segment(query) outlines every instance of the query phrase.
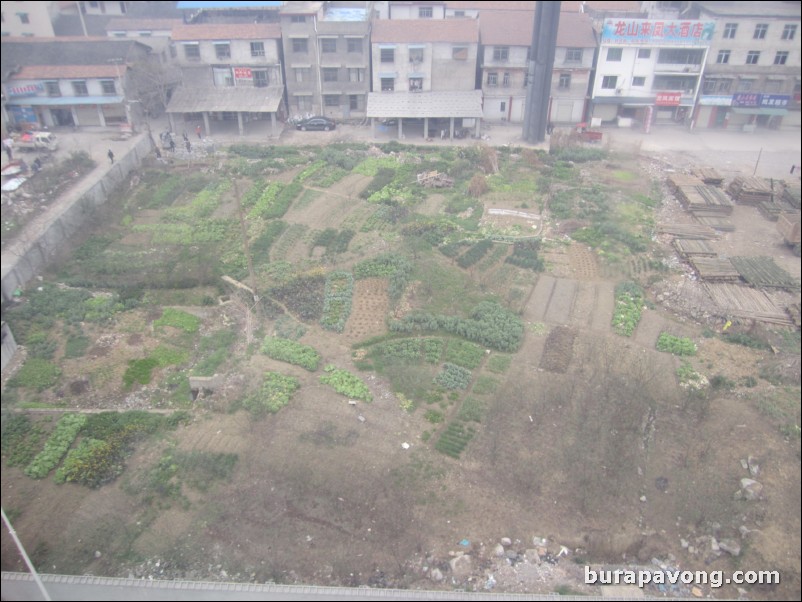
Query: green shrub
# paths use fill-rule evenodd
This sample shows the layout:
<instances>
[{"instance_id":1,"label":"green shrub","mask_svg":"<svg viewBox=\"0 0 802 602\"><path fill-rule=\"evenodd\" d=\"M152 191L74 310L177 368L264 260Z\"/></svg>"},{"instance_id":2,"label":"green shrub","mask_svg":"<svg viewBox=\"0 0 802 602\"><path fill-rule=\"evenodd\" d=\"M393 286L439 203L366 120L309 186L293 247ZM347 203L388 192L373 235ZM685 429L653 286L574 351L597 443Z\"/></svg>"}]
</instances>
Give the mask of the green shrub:
<instances>
[{"instance_id":1,"label":"green shrub","mask_svg":"<svg viewBox=\"0 0 802 602\"><path fill-rule=\"evenodd\" d=\"M513 253L505 259L505 262L524 268L539 272L543 271L545 267L544 261L538 256L538 251L540 247L540 239L533 239L524 241L516 241L513 245Z\"/></svg>"},{"instance_id":2,"label":"green shrub","mask_svg":"<svg viewBox=\"0 0 802 602\"><path fill-rule=\"evenodd\" d=\"M503 374L507 371L511 363L511 356L507 355L494 354L489 357L487 364L487 369L492 372Z\"/></svg>"},{"instance_id":3,"label":"green shrub","mask_svg":"<svg viewBox=\"0 0 802 602\"><path fill-rule=\"evenodd\" d=\"M275 413L288 404L294 394L300 387L300 383L295 377L287 376L274 372L266 372L261 387L256 394L247 398L242 404L252 413L257 416L266 412Z\"/></svg>"},{"instance_id":4,"label":"green shrub","mask_svg":"<svg viewBox=\"0 0 802 602\"><path fill-rule=\"evenodd\" d=\"M42 391L54 385L58 380L61 374L60 368L49 361L37 358L32 358L27 360L14 376L8 382L8 386L13 387L33 388Z\"/></svg>"},{"instance_id":5,"label":"green shrub","mask_svg":"<svg viewBox=\"0 0 802 602\"><path fill-rule=\"evenodd\" d=\"M444 343L442 339L423 339L423 348L424 358L427 363L435 364L439 363L443 351Z\"/></svg>"},{"instance_id":6,"label":"green shrub","mask_svg":"<svg viewBox=\"0 0 802 602\"><path fill-rule=\"evenodd\" d=\"M615 309L612 324L615 332L624 336L631 336L640 320L642 308L645 301L644 291L636 284L631 282L620 283L616 288Z\"/></svg>"},{"instance_id":7,"label":"green shrub","mask_svg":"<svg viewBox=\"0 0 802 602\"><path fill-rule=\"evenodd\" d=\"M172 308L165 308L161 317L154 322L154 327L160 328L166 326L174 327L189 333L194 333L199 330L201 321L198 317L183 311Z\"/></svg>"},{"instance_id":8,"label":"green shrub","mask_svg":"<svg viewBox=\"0 0 802 602\"><path fill-rule=\"evenodd\" d=\"M44 434L41 428L32 422L26 414L15 414L3 419L2 426L2 454L8 466L26 466L31 462L40 449L41 440Z\"/></svg>"},{"instance_id":9,"label":"green shrub","mask_svg":"<svg viewBox=\"0 0 802 602\"><path fill-rule=\"evenodd\" d=\"M696 355L697 349L695 343L690 339L683 337L676 337L665 332L660 334L655 347L660 351L671 353L680 356L691 356Z\"/></svg>"},{"instance_id":10,"label":"green shrub","mask_svg":"<svg viewBox=\"0 0 802 602\"><path fill-rule=\"evenodd\" d=\"M325 374L320 377L321 382L330 386L338 393L346 396L352 399L357 399L369 402L373 399L369 389L361 379L345 370L338 369L332 365L328 365L325 369Z\"/></svg>"},{"instance_id":11,"label":"green shrub","mask_svg":"<svg viewBox=\"0 0 802 602\"><path fill-rule=\"evenodd\" d=\"M487 239L483 239L472 246L462 255L457 260L458 265L463 268L467 268L475 264L485 256L488 251L492 248L493 242Z\"/></svg>"},{"instance_id":12,"label":"green shrub","mask_svg":"<svg viewBox=\"0 0 802 602\"><path fill-rule=\"evenodd\" d=\"M123 376L123 382L126 389L130 388L135 382L143 385L150 384L152 377L152 371L159 366L158 360L152 357L147 357L142 359L129 360L127 369Z\"/></svg>"},{"instance_id":13,"label":"green shrub","mask_svg":"<svg viewBox=\"0 0 802 602\"><path fill-rule=\"evenodd\" d=\"M472 376L471 370L446 362L443 366L443 370L435 377L434 382L447 389L466 389L470 383Z\"/></svg>"},{"instance_id":14,"label":"green shrub","mask_svg":"<svg viewBox=\"0 0 802 602\"><path fill-rule=\"evenodd\" d=\"M123 472L124 466L122 462L123 451L121 443L117 441L103 441L89 438L85 438L80 441L77 447L69 451L61 467L55 472L55 482L61 484L67 482L73 482L93 488L99 487L104 483L112 481Z\"/></svg>"},{"instance_id":15,"label":"green shrub","mask_svg":"<svg viewBox=\"0 0 802 602\"><path fill-rule=\"evenodd\" d=\"M351 311L354 282L353 276L348 272L337 271L329 274L326 281L322 320L321 325L328 330L342 333Z\"/></svg>"},{"instance_id":16,"label":"green shrub","mask_svg":"<svg viewBox=\"0 0 802 602\"><path fill-rule=\"evenodd\" d=\"M272 358L281 361L300 366L310 371L316 371L321 358L320 354L312 347L291 340L274 337L267 337L264 342L261 349L263 353Z\"/></svg>"},{"instance_id":17,"label":"green shrub","mask_svg":"<svg viewBox=\"0 0 802 602\"><path fill-rule=\"evenodd\" d=\"M81 430L86 423L87 419L86 415L68 413L63 415L48 438L43 449L31 462L25 469L25 474L32 478L44 478L55 468L67 452Z\"/></svg>"},{"instance_id":18,"label":"green shrub","mask_svg":"<svg viewBox=\"0 0 802 602\"><path fill-rule=\"evenodd\" d=\"M444 415L440 412L435 410L427 410L424 416L425 420L433 424L436 424L444 421Z\"/></svg>"},{"instance_id":19,"label":"green shrub","mask_svg":"<svg viewBox=\"0 0 802 602\"><path fill-rule=\"evenodd\" d=\"M723 340L729 343L741 345L749 348L761 350L767 350L771 349L771 346L763 340L753 337L745 333L738 333L734 332L732 333L727 333L723 336Z\"/></svg>"},{"instance_id":20,"label":"green shrub","mask_svg":"<svg viewBox=\"0 0 802 602\"><path fill-rule=\"evenodd\" d=\"M65 351L64 355L65 359L73 359L83 357L88 349L91 343L88 337L81 335L70 335L65 344Z\"/></svg>"}]
</instances>

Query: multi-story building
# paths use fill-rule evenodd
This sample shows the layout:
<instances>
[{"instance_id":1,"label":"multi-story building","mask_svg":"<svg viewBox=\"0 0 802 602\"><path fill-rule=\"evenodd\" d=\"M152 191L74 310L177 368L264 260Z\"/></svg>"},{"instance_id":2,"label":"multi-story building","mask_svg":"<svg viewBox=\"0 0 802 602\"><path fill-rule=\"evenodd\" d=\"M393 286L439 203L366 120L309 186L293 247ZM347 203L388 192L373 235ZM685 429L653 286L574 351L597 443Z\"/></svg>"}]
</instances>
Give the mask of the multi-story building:
<instances>
[{"instance_id":1,"label":"multi-story building","mask_svg":"<svg viewBox=\"0 0 802 602\"><path fill-rule=\"evenodd\" d=\"M710 42L710 49L705 66L703 84L694 115L695 128L739 128L748 130L757 127L800 126L800 39L802 26L800 19L802 7L799 3L779 2L694 2L691 9L694 18L715 22L715 31Z\"/></svg>"},{"instance_id":2,"label":"multi-story building","mask_svg":"<svg viewBox=\"0 0 802 602\"><path fill-rule=\"evenodd\" d=\"M414 120L422 124L424 137L429 137L429 119L439 120L436 127L441 136L453 136L456 128L477 128L482 115L481 93L476 84L479 31L476 19L416 20L377 20L373 22L372 40L372 59L373 89L368 100L368 116L376 120L397 119L399 136L403 136L403 119Z\"/></svg>"},{"instance_id":3,"label":"multi-story building","mask_svg":"<svg viewBox=\"0 0 802 602\"><path fill-rule=\"evenodd\" d=\"M507 121L519 123L523 121L527 93L529 57L534 25L534 11L509 11L485 10L479 16L481 43L481 85L484 97L484 119L491 121ZM596 45L591 19L586 14L562 12L560 16L551 89L549 120L556 124L578 123L584 120Z\"/></svg>"},{"instance_id":4,"label":"multi-story building","mask_svg":"<svg viewBox=\"0 0 802 602\"><path fill-rule=\"evenodd\" d=\"M603 122L617 122L619 126L628 126L636 122L648 130L652 123L687 125L701 85L701 76L714 30L712 21L608 18L604 19L592 95L592 117Z\"/></svg>"},{"instance_id":5,"label":"multi-story building","mask_svg":"<svg viewBox=\"0 0 802 602\"><path fill-rule=\"evenodd\" d=\"M101 1L78 1L78 5L83 14L88 15L126 15L129 11L129 6L130 2L122 1L115 1L111 2Z\"/></svg>"},{"instance_id":6,"label":"multi-story building","mask_svg":"<svg viewBox=\"0 0 802 602\"><path fill-rule=\"evenodd\" d=\"M9 36L14 37L51 37L55 35L52 22L57 10L57 2L32 2L28 1L20 2L3 0L0 4L2 12L2 22L0 28L3 37Z\"/></svg>"},{"instance_id":7,"label":"multi-story building","mask_svg":"<svg viewBox=\"0 0 802 602\"><path fill-rule=\"evenodd\" d=\"M324 2L289 2L280 11L289 111L294 114L313 113L339 119L363 119L366 114L367 95L370 89L370 3Z\"/></svg>"},{"instance_id":8,"label":"multi-story building","mask_svg":"<svg viewBox=\"0 0 802 602\"><path fill-rule=\"evenodd\" d=\"M3 120L6 125L36 124L40 127L73 126L106 126L123 122L133 124L140 109L135 98L129 98L129 65L147 61L150 51L148 47L133 40L82 37L78 38L4 38L2 54L3 92L5 103L3 107Z\"/></svg>"},{"instance_id":9,"label":"multi-story building","mask_svg":"<svg viewBox=\"0 0 802 602\"><path fill-rule=\"evenodd\" d=\"M274 135L277 115L283 112L283 81L280 56L281 31L277 23L257 23L223 24L208 23L196 25L179 25L172 30L172 39L177 47L176 61L182 72L182 84L173 94L167 109L174 130L187 129L175 122L177 118L194 122L202 118L205 134L211 134L213 121L237 120L240 134L244 133L245 121L270 118Z\"/></svg>"}]
</instances>

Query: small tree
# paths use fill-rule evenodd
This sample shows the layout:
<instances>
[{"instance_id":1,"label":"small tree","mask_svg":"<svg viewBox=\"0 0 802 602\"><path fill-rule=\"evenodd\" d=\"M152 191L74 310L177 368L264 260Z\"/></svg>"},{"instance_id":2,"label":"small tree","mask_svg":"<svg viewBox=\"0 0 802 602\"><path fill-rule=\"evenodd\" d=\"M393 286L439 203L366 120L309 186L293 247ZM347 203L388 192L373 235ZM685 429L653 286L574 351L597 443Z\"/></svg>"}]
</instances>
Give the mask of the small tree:
<instances>
[{"instance_id":1,"label":"small tree","mask_svg":"<svg viewBox=\"0 0 802 602\"><path fill-rule=\"evenodd\" d=\"M140 61L131 65L129 74L130 88L130 98L139 100L146 115L155 116L161 115L165 110L173 90L181 82L181 74L178 68L153 61Z\"/></svg>"},{"instance_id":2,"label":"small tree","mask_svg":"<svg viewBox=\"0 0 802 602\"><path fill-rule=\"evenodd\" d=\"M468 192L470 196L477 198L488 191L489 189L488 185L484 176L480 174L477 174L472 177L468 187Z\"/></svg>"}]
</instances>

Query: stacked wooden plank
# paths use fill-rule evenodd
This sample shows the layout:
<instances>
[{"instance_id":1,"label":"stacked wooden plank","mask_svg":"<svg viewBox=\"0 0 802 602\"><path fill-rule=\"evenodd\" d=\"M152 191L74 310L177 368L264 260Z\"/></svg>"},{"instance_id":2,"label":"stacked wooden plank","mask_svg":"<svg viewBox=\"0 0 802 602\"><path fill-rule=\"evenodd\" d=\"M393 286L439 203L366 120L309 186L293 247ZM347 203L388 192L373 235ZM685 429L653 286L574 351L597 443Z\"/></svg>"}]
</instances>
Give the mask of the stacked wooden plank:
<instances>
[{"instance_id":1,"label":"stacked wooden plank","mask_svg":"<svg viewBox=\"0 0 802 602\"><path fill-rule=\"evenodd\" d=\"M673 192L676 193L681 188L687 186L695 186L704 185L703 181L694 175L679 173L675 173L668 176L667 183Z\"/></svg>"},{"instance_id":2,"label":"stacked wooden plank","mask_svg":"<svg viewBox=\"0 0 802 602\"><path fill-rule=\"evenodd\" d=\"M701 224L709 227L717 231L731 232L735 231L735 226L730 220L723 216L705 211L695 211L691 213L697 221Z\"/></svg>"},{"instance_id":3,"label":"stacked wooden plank","mask_svg":"<svg viewBox=\"0 0 802 602\"><path fill-rule=\"evenodd\" d=\"M713 167L699 167L695 172L698 176L705 184L713 186L721 186L723 182L723 177Z\"/></svg>"},{"instance_id":4,"label":"stacked wooden plank","mask_svg":"<svg viewBox=\"0 0 802 602\"><path fill-rule=\"evenodd\" d=\"M764 217L770 221L777 221L780 215L786 213L791 213L794 209L791 205L780 199L776 199L771 202L763 202L758 204L758 210Z\"/></svg>"},{"instance_id":5,"label":"stacked wooden plank","mask_svg":"<svg viewBox=\"0 0 802 602\"><path fill-rule=\"evenodd\" d=\"M799 212L794 214L783 214L778 217L777 227L787 245L794 245L800 243L800 216Z\"/></svg>"},{"instance_id":6,"label":"stacked wooden plank","mask_svg":"<svg viewBox=\"0 0 802 602\"><path fill-rule=\"evenodd\" d=\"M698 257L689 257L689 261L701 279L711 282L736 282L740 280L740 274L733 266L729 259L720 257Z\"/></svg>"},{"instance_id":7,"label":"stacked wooden plank","mask_svg":"<svg viewBox=\"0 0 802 602\"><path fill-rule=\"evenodd\" d=\"M796 290L800 289L800 283L787 272L776 264L772 257L731 257L731 265L747 283L753 286L771 288L780 288L788 290Z\"/></svg>"},{"instance_id":8,"label":"stacked wooden plank","mask_svg":"<svg viewBox=\"0 0 802 602\"><path fill-rule=\"evenodd\" d=\"M720 236L710 228L699 224L691 224L675 223L673 224L658 224L657 229L658 233L663 234L669 234L675 238L698 239L703 239L707 240L716 239Z\"/></svg>"},{"instance_id":9,"label":"stacked wooden plank","mask_svg":"<svg viewBox=\"0 0 802 602\"><path fill-rule=\"evenodd\" d=\"M758 178L750 176L736 176L730 184L728 190L733 199L740 204L756 205L762 202L770 202L773 196L773 192L769 184Z\"/></svg>"},{"instance_id":10,"label":"stacked wooden plank","mask_svg":"<svg viewBox=\"0 0 802 602\"><path fill-rule=\"evenodd\" d=\"M711 298L727 315L738 318L752 319L771 323L793 325L793 318L774 304L770 298L762 291L742 285L723 283L704 283Z\"/></svg>"},{"instance_id":11,"label":"stacked wooden plank","mask_svg":"<svg viewBox=\"0 0 802 602\"><path fill-rule=\"evenodd\" d=\"M800 198L802 195L799 184L786 184L781 195L781 199L796 209L799 210L801 206Z\"/></svg>"},{"instance_id":12,"label":"stacked wooden plank","mask_svg":"<svg viewBox=\"0 0 802 602\"><path fill-rule=\"evenodd\" d=\"M693 257L715 257L717 254L708 244L705 240L697 239L674 239L673 245L680 255L686 258Z\"/></svg>"},{"instance_id":13,"label":"stacked wooden plank","mask_svg":"<svg viewBox=\"0 0 802 602\"><path fill-rule=\"evenodd\" d=\"M676 193L678 199L685 208L691 211L704 211L726 215L732 214L733 204L729 197L721 190L712 186L700 185L695 186L681 186L677 188Z\"/></svg>"}]
</instances>

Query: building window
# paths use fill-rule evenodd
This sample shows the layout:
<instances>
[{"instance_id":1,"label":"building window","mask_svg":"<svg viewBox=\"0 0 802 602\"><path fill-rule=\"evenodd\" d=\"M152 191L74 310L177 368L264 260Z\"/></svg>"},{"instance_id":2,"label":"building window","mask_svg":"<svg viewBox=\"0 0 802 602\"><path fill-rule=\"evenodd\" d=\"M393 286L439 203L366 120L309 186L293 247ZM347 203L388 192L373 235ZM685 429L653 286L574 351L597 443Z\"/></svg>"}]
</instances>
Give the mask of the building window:
<instances>
[{"instance_id":1,"label":"building window","mask_svg":"<svg viewBox=\"0 0 802 602\"><path fill-rule=\"evenodd\" d=\"M730 50L719 50L716 61L719 64L728 64L731 52Z\"/></svg>"},{"instance_id":2,"label":"building window","mask_svg":"<svg viewBox=\"0 0 802 602\"><path fill-rule=\"evenodd\" d=\"M361 68L348 68L348 81L353 82L363 82L365 78L365 69Z\"/></svg>"},{"instance_id":3,"label":"building window","mask_svg":"<svg viewBox=\"0 0 802 602\"><path fill-rule=\"evenodd\" d=\"M308 39L304 38L292 38L292 53L308 53Z\"/></svg>"},{"instance_id":4,"label":"building window","mask_svg":"<svg viewBox=\"0 0 802 602\"><path fill-rule=\"evenodd\" d=\"M230 43L226 42L224 43L215 43L214 45L216 57L218 59L227 59L231 57L230 48Z\"/></svg>"},{"instance_id":5,"label":"building window","mask_svg":"<svg viewBox=\"0 0 802 602\"><path fill-rule=\"evenodd\" d=\"M559 89L569 89L571 84L571 73L561 73L559 76L559 83L558 85Z\"/></svg>"},{"instance_id":6,"label":"building window","mask_svg":"<svg viewBox=\"0 0 802 602\"><path fill-rule=\"evenodd\" d=\"M420 19L427 18L433 18L433 7L429 6L421 6L418 11L418 15Z\"/></svg>"},{"instance_id":7,"label":"building window","mask_svg":"<svg viewBox=\"0 0 802 602\"><path fill-rule=\"evenodd\" d=\"M337 94L325 94L323 97L325 106L331 108L335 107L339 107L340 100L340 96Z\"/></svg>"},{"instance_id":8,"label":"building window","mask_svg":"<svg viewBox=\"0 0 802 602\"><path fill-rule=\"evenodd\" d=\"M752 65L758 64L758 62L760 55L760 51L748 51L745 64Z\"/></svg>"},{"instance_id":9,"label":"building window","mask_svg":"<svg viewBox=\"0 0 802 602\"><path fill-rule=\"evenodd\" d=\"M191 44L185 44L184 46L185 58L189 60L196 60L200 59L200 49L198 43L193 43Z\"/></svg>"},{"instance_id":10,"label":"building window","mask_svg":"<svg viewBox=\"0 0 802 602\"><path fill-rule=\"evenodd\" d=\"M703 94L714 94L716 87L716 79L705 79L703 85Z\"/></svg>"},{"instance_id":11,"label":"building window","mask_svg":"<svg viewBox=\"0 0 802 602\"><path fill-rule=\"evenodd\" d=\"M565 61L566 63L577 62L582 62L583 49L579 48L566 48Z\"/></svg>"},{"instance_id":12,"label":"building window","mask_svg":"<svg viewBox=\"0 0 802 602\"><path fill-rule=\"evenodd\" d=\"M234 83L233 77L230 68L225 67L221 68L213 68L213 79L215 87L232 87Z\"/></svg>"},{"instance_id":13,"label":"building window","mask_svg":"<svg viewBox=\"0 0 802 602\"><path fill-rule=\"evenodd\" d=\"M774 65L785 65L789 56L789 51L777 51L774 60Z\"/></svg>"},{"instance_id":14,"label":"building window","mask_svg":"<svg viewBox=\"0 0 802 602\"><path fill-rule=\"evenodd\" d=\"M381 63L394 63L394 48L382 48L380 51L380 59Z\"/></svg>"},{"instance_id":15,"label":"building window","mask_svg":"<svg viewBox=\"0 0 802 602\"><path fill-rule=\"evenodd\" d=\"M619 62L622 60L622 56L623 48L608 48L607 53L607 62Z\"/></svg>"},{"instance_id":16,"label":"building window","mask_svg":"<svg viewBox=\"0 0 802 602\"><path fill-rule=\"evenodd\" d=\"M459 18L464 18L465 16L465 11L461 10L458 10L454 11L454 17Z\"/></svg>"},{"instance_id":17,"label":"building window","mask_svg":"<svg viewBox=\"0 0 802 602\"><path fill-rule=\"evenodd\" d=\"M291 23L305 23L307 18L303 15L292 15L291 18Z\"/></svg>"},{"instance_id":18,"label":"building window","mask_svg":"<svg viewBox=\"0 0 802 602\"><path fill-rule=\"evenodd\" d=\"M254 57L265 56L264 42L251 42L250 45L251 56Z\"/></svg>"},{"instance_id":19,"label":"building window","mask_svg":"<svg viewBox=\"0 0 802 602\"><path fill-rule=\"evenodd\" d=\"M797 29L797 24L786 24L784 27L781 38L783 40L794 40Z\"/></svg>"},{"instance_id":20,"label":"building window","mask_svg":"<svg viewBox=\"0 0 802 602\"><path fill-rule=\"evenodd\" d=\"M352 53L363 53L363 40L360 38L348 38L347 41L347 52Z\"/></svg>"},{"instance_id":21,"label":"building window","mask_svg":"<svg viewBox=\"0 0 802 602\"><path fill-rule=\"evenodd\" d=\"M500 112L502 113L506 113L506 101L501 101L499 106L500 108Z\"/></svg>"},{"instance_id":22,"label":"building window","mask_svg":"<svg viewBox=\"0 0 802 602\"><path fill-rule=\"evenodd\" d=\"M602 84L601 89L616 89L617 81L617 76L604 76L602 80Z\"/></svg>"},{"instance_id":23,"label":"building window","mask_svg":"<svg viewBox=\"0 0 802 602\"><path fill-rule=\"evenodd\" d=\"M767 80L763 87L763 91L766 93L774 94L782 92L782 80Z\"/></svg>"},{"instance_id":24,"label":"building window","mask_svg":"<svg viewBox=\"0 0 802 602\"><path fill-rule=\"evenodd\" d=\"M86 81L73 81L72 84L73 91L75 96L88 96L88 90L87 86Z\"/></svg>"},{"instance_id":25,"label":"building window","mask_svg":"<svg viewBox=\"0 0 802 602\"><path fill-rule=\"evenodd\" d=\"M736 23L726 23L724 28L723 37L725 39L734 39L736 35L738 24Z\"/></svg>"},{"instance_id":26,"label":"building window","mask_svg":"<svg viewBox=\"0 0 802 602\"><path fill-rule=\"evenodd\" d=\"M304 95L305 96L300 96L296 97L296 105L299 111L310 111L312 108L312 97Z\"/></svg>"},{"instance_id":27,"label":"building window","mask_svg":"<svg viewBox=\"0 0 802 602\"><path fill-rule=\"evenodd\" d=\"M424 48L409 48L409 63L419 63L423 61L424 55Z\"/></svg>"},{"instance_id":28,"label":"building window","mask_svg":"<svg viewBox=\"0 0 802 602\"><path fill-rule=\"evenodd\" d=\"M267 87L269 83L268 78L268 74L267 70L252 70L253 86L258 88Z\"/></svg>"},{"instance_id":29,"label":"building window","mask_svg":"<svg viewBox=\"0 0 802 602\"><path fill-rule=\"evenodd\" d=\"M646 80L646 78L641 76L634 76L632 82L632 86L635 87L641 87L645 86Z\"/></svg>"},{"instance_id":30,"label":"building window","mask_svg":"<svg viewBox=\"0 0 802 602\"><path fill-rule=\"evenodd\" d=\"M503 62L508 61L509 57L509 46L494 46L493 51L493 60Z\"/></svg>"},{"instance_id":31,"label":"building window","mask_svg":"<svg viewBox=\"0 0 802 602\"><path fill-rule=\"evenodd\" d=\"M768 24L756 24L754 32L753 39L765 39L767 32L768 28Z\"/></svg>"},{"instance_id":32,"label":"building window","mask_svg":"<svg viewBox=\"0 0 802 602\"><path fill-rule=\"evenodd\" d=\"M651 49L641 48L639 50L638 48L637 58L640 59L649 59L651 55Z\"/></svg>"},{"instance_id":33,"label":"building window","mask_svg":"<svg viewBox=\"0 0 802 602\"><path fill-rule=\"evenodd\" d=\"M339 68L322 68L322 77L324 82L334 82L338 81L338 74Z\"/></svg>"},{"instance_id":34,"label":"building window","mask_svg":"<svg viewBox=\"0 0 802 602\"><path fill-rule=\"evenodd\" d=\"M114 80L101 80L100 82L102 90L103 95L107 96L111 96L116 95L116 88Z\"/></svg>"},{"instance_id":35,"label":"building window","mask_svg":"<svg viewBox=\"0 0 802 602\"><path fill-rule=\"evenodd\" d=\"M409 91L421 91L423 88L423 77L409 77Z\"/></svg>"},{"instance_id":36,"label":"building window","mask_svg":"<svg viewBox=\"0 0 802 602\"><path fill-rule=\"evenodd\" d=\"M60 97L61 93L59 83L58 81L46 81L44 83L48 97Z\"/></svg>"},{"instance_id":37,"label":"building window","mask_svg":"<svg viewBox=\"0 0 802 602\"><path fill-rule=\"evenodd\" d=\"M24 24L29 24L30 22L28 13L16 13L19 18L21 23Z\"/></svg>"},{"instance_id":38,"label":"building window","mask_svg":"<svg viewBox=\"0 0 802 602\"><path fill-rule=\"evenodd\" d=\"M701 65L704 55L704 50L680 48L664 48L659 50L657 61L660 64L686 65L690 64Z\"/></svg>"},{"instance_id":39,"label":"building window","mask_svg":"<svg viewBox=\"0 0 802 602\"><path fill-rule=\"evenodd\" d=\"M380 79L381 87L381 91L385 92L386 91L394 91L394 86L395 78L388 78L382 77Z\"/></svg>"},{"instance_id":40,"label":"building window","mask_svg":"<svg viewBox=\"0 0 802 602\"><path fill-rule=\"evenodd\" d=\"M503 75L502 84L503 87L509 87L510 85L510 73L505 72Z\"/></svg>"},{"instance_id":41,"label":"building window","mask_svg":"<svg viewBox=\"0 0 802 602\"><path fill-rule=\"evenodd\" d=\"M738 92L748 92L753 89L753 85L755 80L749 79L741 79L738 83Z\"/></svg>"},{"instance_id":42,"label":"building window","mask_svg":"<svg viewBox=\"0 0 802 602\"><path fill-rule=\"evenodd\" d=\"M717 82L716 92L720 94L725 94L730 93L732 86L733 79L722 79Z\"/></svg>"},{"instance_id":43,"label":"building window","mask_svg":"<svg viewBox=\"0 0 802 602\"><path fill-rule=\"evenodd\" d=\"M360 103L360 95L349 95L349 106L350 110L361 110Z\"/></svg>"},{"instance_id":44,"label":"building window","mask_svg":"<svg viewBox=\"0 0 802 602\"><path fill-rule=\"evenodd\" d=\"M452 46L452 60L468 60L468 46Z\"/></svg>"},{"instance_id":45,"label":"building window","mask_svg":"<svg viewBox=\"0 0 802 602\"><path fill-rule=\"evenodd\" d=\"M303 83L311 81L311 68L293 68L296 83Z\"/></svg>"},{"instance_id":46,"label":"building window","mask_svg":"<svg viewBox=\"0 0 802 602\"><path fill-rule=\"evenodd\" d=\"M337 53L337 42L336 38L321 38L321 52L326 54L333 53Z\"/></svg>"},{"instance_id":47,"label":"building window","mask_svg":"<svg viewBox=\"0 0 802 602\"><path fill-rule=\"evenodd\" d=\"M494 72L489 72L487 75L487 85L490 87L496 87L498 84L498 74Z\"/></svg>"}]
</instances>

